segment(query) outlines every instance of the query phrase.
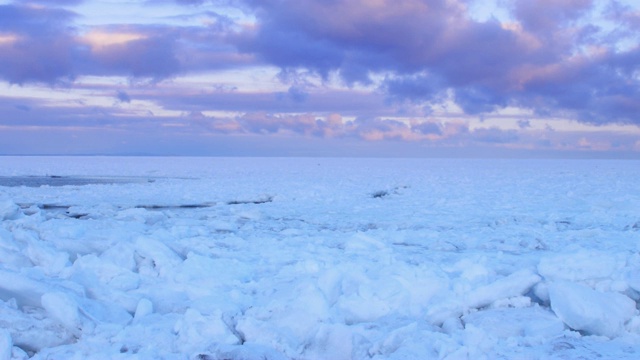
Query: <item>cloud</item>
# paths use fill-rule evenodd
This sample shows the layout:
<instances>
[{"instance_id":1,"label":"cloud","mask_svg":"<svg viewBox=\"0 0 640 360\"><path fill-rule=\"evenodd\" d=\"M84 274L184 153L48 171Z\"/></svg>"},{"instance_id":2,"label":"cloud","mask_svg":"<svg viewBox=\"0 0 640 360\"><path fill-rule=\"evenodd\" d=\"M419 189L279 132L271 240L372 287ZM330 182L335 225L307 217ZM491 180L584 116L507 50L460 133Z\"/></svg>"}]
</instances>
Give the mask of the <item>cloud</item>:
<instances>
[{"instance_id":1,"label":"cloud","mask_svg":"<svg viewBox=\"0 0 640 360\"><path fill-rule=\"evenodd\" d=\"M254 7L259 22L256 28L246 33L239 45L241 50L258 54L264 61L284 68L301 67L312 69L325 77L330 71L339 70L347 81L368 83L370 72L391 69L410 72L422 69L425 61L437 56L445 42L436 44L457 21L464 21L461 5L455 2L406 0L369 2L364 0L339 0L333 1L305 0L293 2L283 7L277 0L248 2Z\"/></svg>"},{"instance_id":2,"label":"cloud","mask_svg":"<svg viewBox=\"0 0 640 360\"><path fill-rule=\"evenodd\" d=\"M443 128L441 123L429 121L424 121L426 122L421 122L416 124L411 127L412 131L416 132L423 135L438 135L438 136L443 134Z\"/></svg>"},{"instance_id":3,"label":"cloud","mask_svg":"<svg viewBox=\"0 0 640 360\"><path fill-rule=\"evenodd\" d=\"M472 21L466 13L464 2L458 1L428 0L378 1L374 3L362 0L338 0L332 1L302 0L285 7L274 1L253 2L258 19L257 27L246 33L245 41L239 43L241 50L256 53L269 63L285 68L292 67L306 67L324 75L333 70L338 71L350 83L356 81L367 83L371 73L389 71L397 75L409 75L405 82L416 79L416 75L426 72L439 77L440 85L465 85L475 82L490 82L520 59L533 50L512 31L503 27L496 21L480 23Z\"/></svg>"},{"instance_id":4,"label":"cloud","mask_svg":"<svg viewBox=\"0 0 640 360\"><path fill-rule=\"evenodd\" d=\"M593 0L515 0L513 5L515 14L525 28L525 29L536 32L546 32L563 27L569 22L572 22L578 19L594 6Z\"/></svg>"},{"instance_id":5,"label":"cloud","mask_svg":"<svg viewBox=\"0 0 640 360\"><path fill-rule=\"evenodd\" d=\"M476 114L489 113L501 108L508 106L510 102L508 95L486 86L468 86L466 87L461 87L456 89L454 95L455 102L468 114Z\"/></svg>"},{"instance_id":6,"label":"cloud","mask_svg":"<svg viewBox=\"0 0 640 360\"><path fill-rule=\"evenodd\" d=\"M264 113L248 113L237 119L238 122L245 131L252 133L264 134L267 133L292 132L298 134L309 134L316 129L316 119L311 115L299 115L291 116L287 115L283 116L272 115Z\"/></svg>"},{"instance_id":7,"label":"cloud","mask_svg":"<svg viewBox=\"0 0 640 360\"><path fill-rule=\"evenodd\" d=\"M371 119L367 118L358 118L349 126L351 134L359 137L365 140L372 141L377 141L389 139L398 140L410 140L413 136L410 126L405 123L396 120L375 118Z\"/></svg>"},{"instance_id":8,"label":"cloud","mask_svg":"<svg viewBox=\"0 0 640 360\"><path fill-rule=\"evenodd\" d=\"M610 152L611 156L637 156L638 132L604 131L600 132L541 129L532 126L524 129L506 130L495 127L470 128L470 123L464 120L412 119L399 120L394 118L361 116L353 120L338 113L276 114L264 111L250 112L239 115L213 116L201 111L186 111L181 115L141 114L139 108L114 104L110 106L88 106L72 102L58 104L8 97L0 97L0 132L3 138L0 147L1 153L86 153L135 154L145 153L162 154L220 154L267 155L337 155L416 156L453 153L462 156L504 156L518 149L525 150L535 149L540 154L551 156L577 151L581 153ZM125 93L143 101L137 88L131 88ZM25 149L24 144L40 140L43 144ZM520 153L525 157L537 153ZM112 89L110 95L117 94L117 89Z\"/></svg>"},{"instance_id":9,"label":"cloud","mask_svg":"<svg viewBox=\"0 0 640 360\"><path fill-rule=\"evenodd\" d=\"M0 5L0 78L12 83L21 84L32 82L54 84L62 82L69 83L80 75L117 76L162 80L186 73L249 65L253 63L253 56L238 53L233 45L227 43L227 37L232 33L233 22L228 18L212 13L207 16L213 17L214 21L196 26L148 25L129 24L102 26L88 26L80 27L75 24L80 15L57 6L77 4L78 1L48 2L37 5L30 3L22 4Z\"/></svg>"},{"instance_id":10,"label":"cloud","mask_svg":"<svg viewBox=\"0 0 640 360\"><path fill-rule=\"evenodd\" d=\"M375 141L392 139L419 140L418 136L412 135L411 126L396 120L373 118L362 118L351 121L346 121L338 114L331 114L324 116L319 116L309 113L305 114L289 115L284 114L280 115L263 112L253 112L234 117L223 118L206 116L200 112L191 112L185 116L191 124L207 130L213 133L229 134L288 135L329 139L334 138L355 138L370 141Z\"/></svg>"},{"instance_id":11,"label":"cloud","mask_svg":"<svg viewBox=\"0 0 640 360\"><path fill-rule=\"evenodd\" d=\"M363 140L367 142L398 141L419 142L429 144L451 145L468 144L489 144L494 145L515 144L521 139L515 130L502 130L495 127L470 130L466 122L451 122L443 123L431 120L406 122L393 119L361 117L351 121L346 121L338 114L332 114L325 116L316 116L312 114L288 115L276 115L263 112L248 113L234 118L209 117L199 112L193 112L186 115L186 119L193 125L215 134L292 135L327 139L338 138L349 138Z\"/></svg>"},{"instance_id":12,"label":"cloud","mask_svg":"<svg viewBox=\"0 0 640 360\"><path fill-rule=\"evenodd\" d=\"M393 101L409 101L435 103L444 101L443 94L451 93L455 102L469 114L487 113L509 106L533 109L540 114L561 115L592 123L640 123L640 110L635 106L640 87L640 80L630 75L639 70L637 37L633 39L636 45L622 49L616 42L626 40L585 20L596 12L593 0L515 0L509 3L514 22L475 21L469 15L464 1L426 0L377 1L353 0L300 0L284 6L278 0L247 1L254 8L258 23L238 37L237 44L240 51L255 55L264 62L284 68L301 68L313 70L324 78L335 71L348 84L370 84L374 74L388 74L381 87ZM635 25L636 17L625 15L626 23ZM601 41L608 36L610 43Z\"/></svg>"},{"instance_id":13,"label":"cloud","mask_svg":"<svg viewBox=\"0 0 640 360\"><path fill-rule=\"evenodd\" d=\"M77 15L72 12L60 9L53 9L37 6L0 5L0 50L0 77L12 83L22 83L32 81L53 82L63 79L69 80L75 76L74 59L80 51L76 46L73 37L73 31L66 27Z\"/></svg>"},{"instance_id":14,"label":"cloud","mask_svg":"<svg viewBox=\"0 0 640 360\"><path fill-rule=\"evenodd\" d=\"M49 5L51 4L51 0L13 0L18 3L31 4L36 4ZM71 5L78 5L86 1L84 0L56 0L56 5L60 6Z\"/></svg>"},{"instance_id":15,"label":"cloud","mask_svg":"<svg viewBox=\"0 0 640 360\"><path fill-rule=\"evenodd\" d=\"M119 90L118 90L116 94L116 98L119 102L124 103L129 103L131 102L131 98L125 91Z\"/></svg>"},{"instance_id":16,"label":"cloud","mask_svg":"<svg viewBox=\"0 0 640 360\"><path fill-rule=\"evenodd\" d=\"M179 25L116 24L99 26L81 25L80 15L68 9L82 0L47 1L20 1L0 6L0 79L19 84L34 82L71 85L76 78L86 75L122 76L134 79L151 79L155 83L183 75L253 66L279 67L283 74L312 73L326 83L338 78L349 88L321 93L301 82L282 81L290 88L279 92L181 95L155 99L169 108L187 112L226 110L250 113L335 113L369 119L390 117L401 106L432 106L452 101L467 114L480 115L508 107L531 110L539 116L559 116L593 124L619 123L640 124L640 44L637 37L640 12L612 0L602 14L594 0L512 0L500 2L509 12L510 19L479 21L470 16L467 0L297 0L145 0L151 14L154 6L183 5L192 12L193 8L221 10L197 12L208 21ZM223 14L229 7L240 9L247 16L240 21ZM427 129L405 132L396 124L396 136L414 137ZM605 20L620 26L611 30L593 18ZM374 127L371 134L383 131Z\"/></svg>"},{"instance_id":17,"label":"cloud","mask_svg":"<svg viewBox=\"0 0 640 360\"><path fill-rule=\"evenodd\" d=\"M179 63L175 54L175 40L173 35L162 34L155 36L148 36L133 31L117 33L105 31L99 32L90 32L84 37L78 36L78 30L73 27L73 20L78 16L71 11L41 6L23 5L2 5L0 9L0 31L4 40L0 42L0 76L11 83L41 82L54 83L61 81L69 81L80 75L122 75L136 77L166 78L179 72Z\"/></svg>"},{"instance_id":18,"label":"cloud","mask_svg":"<svg viewBox=\"0 0 640 360\"><path fill-rule=\"evenodd\" d=\"M194 111L189 113L186 117L190 124L195 126L217 134L226 134L241 133L245 132L242 128L241 124L237 121L235 119L225 118L208 117L201 112Z\"/></svg>"},{"instance_id":19,"label":"cloud","mask_svg":"<svg viewBox=\"0 0 640 360\"><path fill-rule=\"evenodd\" d=\"M393 114L393 109L386 106L383 95L362 91L326 91L300 88L294 85L286 92L242 91L238 90L230 91L221 91L217 86L213 91L193 93L179 89L174 91L154 92L153 89L132 91L136 98L155 102L167 109L186 112L227 111L245 113L253 113L262 112L275 114L292 112L297 113L318 113L322 114L339 113L345 116L366 116L389 115Z\"/></svg>"},{"instance_id":20,"label":"cloud","mask_svg":"<svg viewBox=\"0 0 640 360\"><path fill-rule=\"evenodd\" d=\"M408 76L394 77L386 78L382 85L383 90L394 100L401 101L405 99L409 99L413 101L426 102L441 102L446 98L444 80L436 76L422 73Z\"/></svg>"},{"instance_id":21,"label":"cloud","mask_svg":"<svg viewBox=\"0 0 640 360\"><path fill-rule=\"evenodd\" d=\"M640 68L640 47L623 53L615 53L607 51L591 56L576 56L560 64L537 69L537 73L533 74L530 79L523 83L522 92L517 94L518 104L537 110L540 114L562 111L572 114L582 121L597 124L611 122L640 124L640 107L637 101L640 95L640 81L636 80L632 74Z\"/></svg>"},{"instance_id":22,"label":"cloud","mask_svg":"<svg viewBox=\"0 0 640 360\"><path fill-rule=\"evenodd\" d=\"M303 103L308 99L310 94L306 91L303 87L294 85L290 87L286 93L277 93L276 96L279 100L289 100L295 103L299 104Z\"/></svg>"},{"instance_id":23,"label":"cloud","mask_svg":"<svg viewBox=\"0 0 640 360\"><path fill-rule=\"evenodd\" d=\"M148 38L137 39L122 43L107 46L103 51L99 51L94 54L95 61L100 65L97 69L107 75L120 75L124 74L134 77L147 77L159 79L170 77L180 72L180 64L176 56L175 47L175 39L170 35L161 35Z\"/></svg>"},{"instance_id":24,"label":"cloud","mask_svg":"<svg viewBox=\"0 0 640 360\"><path fill-rule=\"evenodd\" d=\"M521 129L526 129L531 127L531 124L529 120L525 119L519 119L517 122L518 127Z\"/></svg>"},{"instance_id":25,"label":"cloud","mask_svg":"<svg viewBox=\"0 0 640 360\"><path fill-rule=\"evenodd\" d=\"M515 143L518 139L518 133L514 130L503 130L499 128L495 127L489 128L481 128L477 129L472 132L472 137L474 141L485 143L503 144L510 143Z\"/></svg>"}]
</instances>

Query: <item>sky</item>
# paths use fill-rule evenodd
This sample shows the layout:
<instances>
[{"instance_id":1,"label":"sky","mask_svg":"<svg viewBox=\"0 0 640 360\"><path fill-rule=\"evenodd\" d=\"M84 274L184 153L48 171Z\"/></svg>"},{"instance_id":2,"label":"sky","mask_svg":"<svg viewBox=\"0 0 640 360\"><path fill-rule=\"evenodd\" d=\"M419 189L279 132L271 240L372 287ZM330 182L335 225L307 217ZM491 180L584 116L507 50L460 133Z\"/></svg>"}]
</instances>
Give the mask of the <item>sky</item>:
<instances>
[{"instance_id":1,"label":"sky","mask_svg":"<svg viewBox=\"0 0 640 360\"><path fill-rule=\"evenodd\" d=\"M155 0L0 0L0 155L89 155L326 156L488 157L577 157L640 158L640 3L632 0Z\"/></svg>"}]
</instances>

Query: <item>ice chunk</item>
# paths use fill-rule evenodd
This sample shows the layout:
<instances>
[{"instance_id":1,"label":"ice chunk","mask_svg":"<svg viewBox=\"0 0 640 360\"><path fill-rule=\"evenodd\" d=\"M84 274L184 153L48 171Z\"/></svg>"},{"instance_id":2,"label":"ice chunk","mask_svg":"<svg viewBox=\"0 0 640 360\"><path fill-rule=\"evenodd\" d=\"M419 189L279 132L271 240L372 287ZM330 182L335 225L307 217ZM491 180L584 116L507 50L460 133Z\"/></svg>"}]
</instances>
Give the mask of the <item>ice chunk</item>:
<instances>
[{"instance_id":1,"label":"ice chunk","mask_svg":"<svg viewBox=\"0 0 640 360\"><path fill-rule=\"evenodd\" d=\"M213 258L196 254L191 252L187 255L187 259L174 269L174 279L182 283L195 284L203 287L199 290L205 292L206 288L215 285L242 282L250 279L250 267L243 263L234 259L217 258Z\"/></svg>"},{"instance_id":2,"label":"ice chunk","mask_svg":"<svg viewBox=\"0 0 640 360\"><path fill-rule=\"evenodd\" d=\"M12 356L12 352L13 344L12 339L10 333L6 329L0 328L0 360L10 360Z\"/></svg>"},{"instance_id":3,"label":"ice chunk","mask_svg":"<svg viewBox=\"0 0 640 360\"><path fill-rule=\"evenodd\" d=\"M79 308L83 314L96 323L106 323L122 325L128 324L132 318L131 314L124 308L115 302L107 302L84 298L78 298L77 300Z\"/></svg>"},{"instance_id":4,"label":"ice chunk","mask_svg":"<svg viewBox=\"0 0 640 360\"><path fill-rule=\"evenodd\" d=\"M629 287L630 287L635 291L640 293L640 268L638 269L628 269L625 275L626 281Z\"/></svg>"},{"instance_id":5,"label":"ice chunk","mask_svg":"<svg viewBox=\"0 0 640 360\"><path fill-rule=\"evenodd\" d=\"M353 323L370 322L389 314L392 310L388 300L386 299L382 299L374 295L370 297L364 297L358 294L343 297L338 304L341 311L344 314L346 323Z\"/></svg>"},{"instance_id":6,"label":"ice chunk","mask_svg":"<svg viewBox=\"0 0 640 360\"><path fill-rule=\"evenodd\" d=\"M584 331L590 334L612 337L620 335L624 329L624 324L633 317L636 310L636 303L626 296L618 293L607 293L599 292L580 284L564 281L560 281L549 284L549 294L552 309L563 322L573 329Z\"/></svg>"},{"instance_id":7,"label":"ice chunk","mask_svg":"<svg viewBox=\"0 0 640 360\"><path fill-rule=\"evenodd\" d=\"M489 284L477 288L470 291L465 295L459 298L444 294L442 299L438 302L433 304L429 308L427 312L427 319L433 324L441 324L451 317L457 317L463 314L465 310L484 307L488 306L497 301L519 296L524 294L541 280L541 277L529 270L521 270L499 279Z\"/></svg>"},{"instance_id":8,"label":"ice chunk","mask_svg":"<svg viewBox=\"0 0 640 360\"><path fill-rule=\"evenodd\" d=\"M16 246L12 233L8 231L3 228L0 228L0 247L1 247L13 250L18 250L17 245Z\"/></svg>"},{"instance_id":9,"label":"ice chunk","mask_svg":"<svg viewBox=\"0 0 640 360\"><path fill-rule=\"evenodd\" d=\"M214 355L201 354L196 358L206 360L222 359L245 360L253 360L257 359L272 360L286 360L291 358L279 352L271 347L257 344L246 343L241 345L222 345L215 353Z\"/></svg>"},{"instance_id":10,"label":"ice chunk","mask_svg":"<svg viewBox=\"0 0 640 360\"><path fill-rule=\"evenodd\" d=\"M418 332L418 324L414 322L408 325L401 327L390 332L383 340L378 343L373 345L369 351L370 354L379 354L387 356L393 353L398 350L405 341Z\"/></svg>"},{"instance_id":11,"label":"ice chunk","mask_svg":"<svg viewBox=\"0 0 640 360\"><path fill-rule=\"evenodd\" d=\"M624 266L624 259L618 258L613 254L599 251L587 250L582 249L581 251L546 257L541 259L538 268L538 273L548 280L564 280L575 281L593 279L601 279L610 277L616 270Z\"/></svg>"},{"instance_id":12,"label":"ice chunk","mask_svg":"<svg viewBox=\"0 0 640 360\"><path fill-rule=\"evenodd\" d=\"M118 212L115 218L121 221L126 221L141 222L147 225L153 225L164 220L167 217L161 212L153 211L149 211L143 208L130 208Z\"/></svg>"},{"instance_id":13,"label":"ice chunk","mask_svg":"<svg viewBox=\"0 0 640 360\"><path fill-rule=\"evenodd\" d=\"M143 317L153 313L153 303L149 300L145 298L143 298L139 300L139 301L135 311L134 320L138 320Z\"/></svg>"},{"instance_id":14,"label":"ice chunk","mask_svg":"<svg viewBox=\"0 0 640 360\"><path fill-rule=\"evenodd\" d=\"M69 254L63 251L58 251L52 246L47 243L40 241L41 240L30 239L27 248L24 252L32 263L42 268L47 275L57 275L65 268L70 265L69 258Z\"/></svg>"},{"instance_id":15,"label":"ice chunk","mask_svg":"<svg viewBox=\"0 0 640 360\"><path fill-rule=\"evenodd\" d=\"M640 334L640 316L634 316L626 325L627 330L631 331L629 332L634 332L638 334Z\"/></svg>"},{"instance_id":16,"label":"ice chunk","mask_svg":"<svg viewBox=\"0 0 640 360\"><path fill-rule=\"evenodd\" d=\"M78 305L74 299L68 295L61 292L49 292L42 295L41 300L42 306L52 318L56 320L68 330L75 335L79 335L82 327L80 315L78 309Z\"/></svg>"},{"instance_id":17,"label":"ice chunk","mask_svg":"<svg viewBox=\"0 0 640 360\"><path fill-rule=\"evenodd\" d=\"M0 200L0 220L13 220L19 217L20 213L20 209L18 205L16 205L13 201L9 200Z\"/></svg>"},{"instance_id":18,"label":"ice chunk","mask_svg":"<svg viewBox=\"0 0 640 360\"><path fill-rule=\"evenodd\" d=\"M436 282L429 283L413 278L406 279L411 275L398 273L386 275L375 274L369 278L369 274L361 274L362 279L346 276L342 284L344 295L340 297L336 304L336 308L340 310L348 323L370 322L392 313L413 316L420 316L423 312L424 307L430 298L438 289L440 284Z\"/></svg>"},{"instance_id":19,"label":"ice chunk","mask_svg":"<svg viewBox=\"0 0 640 360\"><path fill-rule=\"evenodd\" d=\"M322 292L316 287L311 284L301 284L294 287L286 288L272 295L270 301L263 306L257 305L247 310L242 316L238 318L236 328L246 341L261 344L279 344L278 350L287 353L294 353L300 344L304 342L314 335L321 324L329 321L331 313L330 309Z\"/></svg>"},{"instance_id":20,"label":"ice chunk","mask_svg":"<svg viewBox=\"0 0 640 360\"><path fill-rule=\"evenodd\" d=\"M14 298L17 302L19 306L29 306L38 307L41 305L40 300L41 296L45 293L53 290L53 286L28 278L21 274L4 270L0 270L0 299L7 300Z\"/></svg>"},{"instance_id":21,"label":"ice chunk","mask_svg":"<svg viewBox=\"0 0 640 360\"><path fill-rule=\"evenodd\" d=\"M346 252L378 252L383 251L387 249L387 245L381 241L370 236L368 236L363 233L358 233L345 243L344 247Z\"/></svg>"},{"instance_id":22,"label":"ice chunk","mask_svg":"<svg viewBox=\"0 0 640 360\"><path fill-rule=\"evenodd\" d=\"M466 305L470 308L477 308L489 305L495 301L524 294L541 280L540 276L528 270L521 270L487 285L480 287L469 293L466 299Z\"/></svg>"},{"instance_id":23,"label":"ice chunk","mask_svg":"<svg viewBox=\"0 0 640 360\"><path fill-rule=\"evenodd\" d=\"M342 293L341 288L341 282L343 281L344 273L338 269L334 268L329 268L321 274L318 278L317 284L318 288L322 291L325 297L329 303L334 304L339 298Z\"/></svg>"},{"instance_id":24,"label":"ice chunk","mask_svg":"<svg viewBox=\"0 0 640 360\"><path fill-rule=\"evenodd\" d=\"M490 309L480 311L464 316L463 318L465 325L470 324L484 331L488 334L501 338L517 337L522 336L531 336L547 338L552 338L556 336L561 335L564 329L564 325L553 313L536 306L525 308L512 308Z\"/></svg>"},{"instance_id":25,"label":"ice chunk","mask_svg":"<svg viewBox=\"0 0 640 360\"><path fill-rule=\"evenodd\" d=\"M223 321L220 313L209 316L203 316L199 311L190 308L186 310L184 316L175 323L174 330L177 335L177 345L182 353L189 353L206 348L212 343L223 344L238 344L240 340L236 337Z\"/></svg>"},{"instance_id":26,"label":"ice chunk","mask_svg":"<svg viewBox=\"0 0 640 360\"><path fill-rule=\"evenodd\" d=\"M132 313L134 312L138 303L140 296L129 291L137 288L140 281L139 275L93 255L87 255L78 258L74 263L70 273L70 278L74 283L82 285L87 295L112 307L118 306L123 308Z\"/></svg>"},{"instance_id":27,"label":"ice chunk","mask_svg":"<svg viewBox=\"0 0 640 360\"><path fill-rule=\"evenodd\" d=\"M80 282L88 289L94 289L103 285L107 285L112 289L105 289L105 291L118 289L119 290L130 290L138 288L140 282L139 275L131 271L109 261L104 260L100 257L91 254L79 257L74 263L72 268L73 280ZM82 277L88 277L89 280L81 281Z\"/></svg>"},{"instance_id":28,"label":"ice chunk","mask_svg":"<svg viewBox=\"0 0 640 360\"><path fill-rule=\"evenodd\" d=\"M323 359L348 360L354 358L354 330L348 326L340 324L324 324L321 325L310 346L305 352L305 358L317 360Z\"/></svg>"},{"instance_id":29,"label":"ice chunk","mask_svg":"<svg viewBox=\"0 0 640 360\"><path fill-rule=\"evenodd\" d=\"M135 243L136 253L148 262L143 262L144 266L141 267L149 266L152 273L153 272L157 271L160 276L168 275L176 266L183 262L181 257L162 242L149 238L142 237L137 239Z\"/></svg>"},{"instance_id":30,"label":"ice chunk","mask_svg":"<svg viewBox=\"0 0 640 360\"><path fill-rule=\"evenodd\" d=\"M0 302L0 329L6 329L10 334L13 345L29 351L38 351L43 348L56 346L68 343L74 339L73 335L57 322L47 316L44 310L40 308L34 308L28 307L26 312L21 311L16 308L14 304Z\"/></svg>"},{"instance_id":31,"label":"ice chunk","mask_svg":"<svg viewBox=\"0 0 640 360\"><path fill-rule=\"evenodd\" d=\"M107 261L124 269L131 271L136 271L135 250L133 244L122 242L118 242L108 249L101 254L100 257L102 260Z\"/></svg>"},{"instance_id":32,"label":"ice chunk","mask_svg":"<svg viewBox=\"0 0 640 360\"><path fill-rule=\"evenodd\" d=\"M2 259L2 264L9 267L16 268L26 267L32 265L28 258L23 254L22 247L18 245L14 238L13 234L3 228L0 228L0 259Z\"/></svg>"},{"instance_id":33,"label":"ice chunk","mask_svg":"<svg viewBox=\"0 0 640 360\"><path fill-rule=\"evenodd\" d=\"M548 305L549 301L549 295L548 284L545 282L540 282L533 287L533 294L538 300L546 305Z\"/></svg>"},{"instance_id":34,"label":"ice chunk","mask_svg":"<svg viewBox=\"0 0 640 360\"><path fill-rule=\"evenodd\" d=\"M32 279L20 274L8 271L0 270L0 299L6 300L14 298L19 306L44 307L51 316L67 327L73 324L66 321L74 318L73 311L74 307L95 321L122 324L126 324L131 318L130 314L115 302L103 302L82 297L83 295L60 286ZM52 295L47 293L57 294Z\"/></svg>"}]
</instances>

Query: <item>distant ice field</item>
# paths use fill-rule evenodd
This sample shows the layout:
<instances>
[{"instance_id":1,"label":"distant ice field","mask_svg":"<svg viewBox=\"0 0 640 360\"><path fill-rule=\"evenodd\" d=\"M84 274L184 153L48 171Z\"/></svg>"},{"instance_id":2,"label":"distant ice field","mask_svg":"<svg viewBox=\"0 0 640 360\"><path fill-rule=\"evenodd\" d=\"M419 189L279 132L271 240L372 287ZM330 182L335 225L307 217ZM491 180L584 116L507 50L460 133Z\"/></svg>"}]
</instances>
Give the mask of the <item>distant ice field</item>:
<instances>
[{"instance_id":1,"label":"distant ice field","mask_svg":"<svg viewBox=\"0 0 640 360\"><path fill-rule=\"evenodd\" d=\"M0 359L419 359L640 359L640 161L627 160L513 160L258 158L51 157L0 157Z\"/></svg>"}]
</instances>

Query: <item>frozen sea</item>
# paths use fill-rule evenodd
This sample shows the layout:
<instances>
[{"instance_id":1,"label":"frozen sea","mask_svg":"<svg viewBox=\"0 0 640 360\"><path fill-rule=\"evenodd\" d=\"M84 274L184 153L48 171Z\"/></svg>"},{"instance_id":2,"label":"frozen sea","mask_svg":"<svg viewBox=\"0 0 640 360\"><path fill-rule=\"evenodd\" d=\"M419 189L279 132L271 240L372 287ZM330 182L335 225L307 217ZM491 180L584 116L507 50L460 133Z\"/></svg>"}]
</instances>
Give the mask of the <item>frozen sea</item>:
<instances>
[{"instance_id":1,"label":"frozen sea","mask_svg":"<svg viewBox=\"0 0 640 360\"><path fill-rule=\"evenodd\" d=\"M31 157L0 157L0 359L333 359L640 359L640 161L605 160L476 160L277 158Z\"/></svg>"}]
</instances>

